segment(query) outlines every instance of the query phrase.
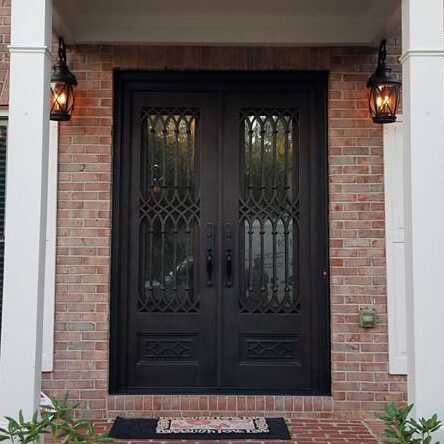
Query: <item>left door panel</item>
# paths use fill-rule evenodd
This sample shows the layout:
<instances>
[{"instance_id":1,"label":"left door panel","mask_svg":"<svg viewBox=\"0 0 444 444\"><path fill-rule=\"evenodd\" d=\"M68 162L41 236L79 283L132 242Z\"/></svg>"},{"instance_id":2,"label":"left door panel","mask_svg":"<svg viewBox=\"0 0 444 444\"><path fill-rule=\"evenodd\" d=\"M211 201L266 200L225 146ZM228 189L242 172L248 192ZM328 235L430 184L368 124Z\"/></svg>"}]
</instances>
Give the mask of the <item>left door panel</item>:
<instances>
[{"instance_id":1,"label":"left door panel","mask_svg":"<svg viewBox=\"0 0 444 444\"><path fill-rule=\"evenodd\" d=\"M214 387L216 371L216 283L218 279L215 262L216 236L218 173L218 116L217 97L210 93L134 92L128 97L122 122L121 146L119 164L114 173L118 175L117 190L119 226L117 234L119 252L113 251L114 262L120 263L117 273L118 308L117 312L119 331L114 331L117 341L116 369L120 388L130 391L169 389Z\"/></svg>"}]
</instances>

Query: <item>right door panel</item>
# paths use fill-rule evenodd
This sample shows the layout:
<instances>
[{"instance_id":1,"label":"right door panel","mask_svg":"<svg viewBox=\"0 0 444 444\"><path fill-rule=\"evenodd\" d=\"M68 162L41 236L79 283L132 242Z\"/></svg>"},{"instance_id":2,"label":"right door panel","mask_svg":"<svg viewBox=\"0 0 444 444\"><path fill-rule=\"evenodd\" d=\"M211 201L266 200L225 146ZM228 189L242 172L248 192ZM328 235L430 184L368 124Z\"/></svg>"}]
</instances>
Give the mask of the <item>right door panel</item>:
<instances>
[{"instance_id":1,"label":"right door panel","mask_svg":"<svg viewBox=\"0 0 444 444\"><path fill-rule=\"evenodd\" d=\"M325 308L326 278L325 219L325 167L322 134L322 123L315 118L317 96L313 93L263 93L226 95L224 103L224 181L223 202L225 263L224 268L225 277L222 300L223 332L223 386L261 391L278 390L315 393L324 391L326 349L322 329L327 320Z\"/></svg>"}]
</instances>

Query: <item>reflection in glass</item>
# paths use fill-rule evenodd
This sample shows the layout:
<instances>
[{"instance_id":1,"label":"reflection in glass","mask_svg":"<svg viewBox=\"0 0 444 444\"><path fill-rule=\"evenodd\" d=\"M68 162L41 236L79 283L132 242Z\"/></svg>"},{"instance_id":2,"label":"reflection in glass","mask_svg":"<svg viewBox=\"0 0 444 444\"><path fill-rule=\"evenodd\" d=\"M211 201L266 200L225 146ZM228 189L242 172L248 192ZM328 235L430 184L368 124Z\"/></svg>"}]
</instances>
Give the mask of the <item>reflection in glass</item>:
<instances>
[{"instance_id":1,"label":"reflection in glass","mask_svg":"<svg viewBox=\"0 0 444 444\"><path fill-rule=\"evenodd\" d=\"M199 230L198 226L200 206L195 173L195 159L196 121L198 116L195 110L168 109L151 109L145 111L143 118L144 133L141 152L140 191L140 232L139 236L140 260L140 274L143 278L139 293L139 310L153 312L193 312L199 309L199 301L194 286L196 269L194 251L198 248Z\"/></svg>"},{"instance_id":2,"label":"reflection in glass","mask_svg":"<svg viewBox=\"0 0 444 444\"><path fill-rule=\"evenodd\" d=\"M244 269L240 271L243 275L240 306L242 312L258 313L275 312L296 312L299 308L299 291L296 273L299 267L295 262L298 258L298 195L297 154L294 147L297 140L297 114L289 111L245 110L241 119L243 149L241 153L241 163L243 167L241 173L242 193L240 199L240 217L243 228L241 232L243 247L241 262Z\"/></svg>"}]
</instances>

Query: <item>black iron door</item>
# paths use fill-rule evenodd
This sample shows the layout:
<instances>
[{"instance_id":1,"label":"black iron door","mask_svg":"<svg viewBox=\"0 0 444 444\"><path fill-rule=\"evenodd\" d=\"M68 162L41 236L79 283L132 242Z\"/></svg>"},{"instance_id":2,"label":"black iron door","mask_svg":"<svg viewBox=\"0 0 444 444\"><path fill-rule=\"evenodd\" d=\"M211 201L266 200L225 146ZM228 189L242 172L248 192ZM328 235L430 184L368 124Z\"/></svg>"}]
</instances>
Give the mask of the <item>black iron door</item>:
<instances>
[{"instance_id":1,"label":"black iron door","mask_svg":"<svg viewBox=\"0 0 444 444\"><path fill-rule=\"evenodd\" d=\"M326 75L186 73L140 74L124 73L116 76L116 124L114 168L114 207L112 283L111 392L163 392L328 393L329 381L326 190L325 96Z\"/></svg>"}]
</instances>

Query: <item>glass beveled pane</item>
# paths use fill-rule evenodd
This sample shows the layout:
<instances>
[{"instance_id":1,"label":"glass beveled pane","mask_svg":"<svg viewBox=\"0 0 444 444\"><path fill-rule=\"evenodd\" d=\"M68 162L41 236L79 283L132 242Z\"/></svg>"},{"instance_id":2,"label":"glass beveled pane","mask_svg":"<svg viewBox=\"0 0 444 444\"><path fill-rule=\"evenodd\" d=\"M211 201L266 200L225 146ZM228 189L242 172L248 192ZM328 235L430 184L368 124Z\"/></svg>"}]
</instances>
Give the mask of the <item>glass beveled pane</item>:
<instances>
[{"instance_id":1,"label":"glass beveled pane","mask_svg":"<svg viewBox=\"0 0 444 444\"><path fill-rule=\"evenodd\" d=\"M273 110L246 110L241 117L241 126L243 137L241 152L241 183L243 184L240 199L240 215L242 247L241 252L241 262L242 289L240 297L240 307L242 312L258 313L277 312L296 312L299 307L299 301L297 271L294 260L298 252L294 239L297 235L298 177L298 166L294 151L294 139L297 128L297 113L285 110L281 111Z\"/></svg>"},{"instance_id":2,"label":"glass beveled pane","mask_svg":"<svg viewBox=\"0 0 444 444\"><path fill-rule=\"evenodd\" d=\"M196 122L199 116L195 110L168 109L151 109L145 110L142 120L144 130L143 135L140 163L141 167L140 176L140 274L143 278L140 288L139 303L139 310L153 312L196 312L199 307L199 297L194 285L196 277L199 236L199 223L200 207L199 196L195 189L196 175L195 160Z\"/></svg>"}]
</instances>

